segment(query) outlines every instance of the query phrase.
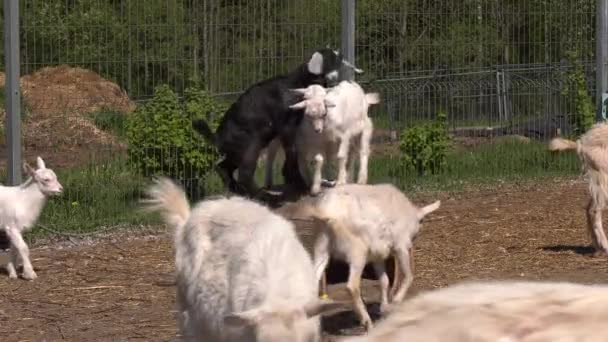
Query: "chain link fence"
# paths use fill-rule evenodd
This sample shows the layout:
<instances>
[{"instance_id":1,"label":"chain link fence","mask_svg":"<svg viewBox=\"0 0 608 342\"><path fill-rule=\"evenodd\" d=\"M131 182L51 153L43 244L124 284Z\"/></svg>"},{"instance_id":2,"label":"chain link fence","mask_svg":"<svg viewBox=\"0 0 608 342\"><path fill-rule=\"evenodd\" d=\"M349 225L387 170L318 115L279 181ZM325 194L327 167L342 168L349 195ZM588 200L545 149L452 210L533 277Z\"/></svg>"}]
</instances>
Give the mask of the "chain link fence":
<instances>
[{"instance_id":1,"label":"chain link fence","mask_svg":"<svg viewBox=\"0 0 608 342\"><path fill-rule=\"evenodd\" d=\"M134 209L148 176L155 172L171 173L204 193L216 193L223 190L215 173L200 173L214 161L211 150L192 131L169 124L200 115L215 121L238 95L255 82L288 71L304 61L317 47L340 47L341 20L340 1L318 0L20 0L20 50L22 109L22 137L24 158L31 162L40 154L58 173L67 193L60 199L53 200L43 217L45 225L59 229L84 231L103 226L147 223L146 218ZM425 0L357 0L356 5L356 65L366 71L356 79L369 91L380 91L383 102L370 110L376 128L370 171L371 182L390 181L409 189L459 186L467 182L553 175L572 175L579 171L575 155L556 156L545 152L544 143L555 134L574 135L579 134L588 115L594 116L595 0L475 0L453 1ZM410 128L440 122L439 113L446 115L447 147L421 161L410 148L418 143ZM136 163L129 151L145 140ZM197 154L183 146L199 146Z\"/></svg>"}]
</instances>

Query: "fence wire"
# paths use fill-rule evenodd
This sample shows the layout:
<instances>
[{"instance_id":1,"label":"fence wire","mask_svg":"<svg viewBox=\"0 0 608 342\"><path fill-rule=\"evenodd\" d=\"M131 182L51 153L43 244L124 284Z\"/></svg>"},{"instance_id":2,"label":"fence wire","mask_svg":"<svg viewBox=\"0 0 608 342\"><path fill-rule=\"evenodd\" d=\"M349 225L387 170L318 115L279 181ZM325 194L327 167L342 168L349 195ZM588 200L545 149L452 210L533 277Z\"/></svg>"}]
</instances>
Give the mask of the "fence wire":
<instances>
[{"instance_id":1,"label":"fence wire","mask_svg":"<svg viewBox=\"0 0 608 342\"><path fill-rule=\"evenodd\" d=\"M190 130L171 126L183 139L166 134L165 122L186 122L197 115L213 121L251 84L297 67L318 47L340 48L340 0L20 0L21 32L21 74L24 157L31 162L39 154L57 171L67 191L63 198L52 201L42 221L48 226L62 229L85 230L107 225L144 223L149 219L134 211L148 176L160 172L172 174L202 194L223 191L215 173L200 173L213 161L205 144ZM410 189L455 186L484 179L502 179L549 175L572 175L579 171L575 155L556 156L545 152L546 140L556 135L579 135L590 107L594 116L595 0L468 0L460 1L418 0L357 0L356 5L356 64L366 72L356 78L369 91L381 92L382 102L371 109L375 130L369 181L391 181ZM450 138L444 154L419 150L412 128L438 121L438 113L444 113ZM134 139L147 145L134 153ZM145 134L134 134L133 127L140 127ZM139 121L131 119L143 113L145 118ZM201 153L187 149L195 144ZM153 120L164 116L163 125Z\"/></svg>"}]
</instances>

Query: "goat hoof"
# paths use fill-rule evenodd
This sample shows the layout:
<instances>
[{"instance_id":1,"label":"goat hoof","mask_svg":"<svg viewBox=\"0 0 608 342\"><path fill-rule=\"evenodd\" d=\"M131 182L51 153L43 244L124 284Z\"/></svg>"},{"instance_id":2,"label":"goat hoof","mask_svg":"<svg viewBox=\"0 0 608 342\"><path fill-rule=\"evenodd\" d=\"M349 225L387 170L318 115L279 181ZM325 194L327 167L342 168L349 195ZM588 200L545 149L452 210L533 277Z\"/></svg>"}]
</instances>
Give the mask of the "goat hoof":
<instances>
[{"instance_id":1,"label":"goat hoof","mask_svg":"<svg viewBox=\"0 0 608 342\"><path fill-rule=\"evenodd\" d=\"M37 278L37 274L33 271L29 272L25 272L22 274L22 278L26 280L33 280Z\"/></svg>"},{"instance_id":2,"label":"goat hoof","mask_svg":"<svg viewBox=\"0 0 608 342\"><path fill-rule=\"evenodd\" d=\"M373 324L372 324L371 320L367 320L363 322L363 325L366 332L368 332L373 328Z\"/></svg>"},{"instance_id":3,"label":"goat hoof","mask_svg":"<svg viewBox=\"0 0 608 342\"><path fill-rule=\"evenodd\" d=\"M391 305L388 303L381 303L380 308L380 314L383 315L383 316L388 314L391 310Z\"/></svg>"},{"instance_id":4,"label":"goat hoof","mask_svg":"<svg viewBox=\"0 0 608 342\"><path fill-rule=\"evenodd\" d=\"M332 181L323 179L321 185L324 187L334 187L336 185L336 181Z\"/></svg>"},{"instance_id":5,"label":"goat hoof","mask_svg":"<svg viewBox=\"0 0 608 342\"><path fill-rule=\"evenodd\" d=\"M17 273L16 272L13 272L9 273L9 278L12 279L17 279L18 277Z\"/></svg>"}]
</instances>

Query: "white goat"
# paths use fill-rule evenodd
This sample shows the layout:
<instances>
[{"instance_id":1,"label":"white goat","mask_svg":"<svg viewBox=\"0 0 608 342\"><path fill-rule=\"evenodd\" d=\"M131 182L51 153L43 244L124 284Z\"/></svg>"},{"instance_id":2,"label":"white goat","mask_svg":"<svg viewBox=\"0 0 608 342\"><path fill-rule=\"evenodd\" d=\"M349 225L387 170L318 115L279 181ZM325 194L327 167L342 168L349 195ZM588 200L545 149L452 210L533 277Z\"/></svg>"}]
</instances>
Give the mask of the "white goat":
<instances>
[{"instance_id":1,"label":"white goat","mask_svg":"<svg viewBox=\"0 0 608 342\"><path fill-rule=\"evenodd\" d=\"M22 234L30 230L39 218L49 196L60 194L63 188L53 170L47 169L42 158L37 156L37 169L35 170L25 161L23 165L24 170L29 177L23 184L16 186L0 186L0 229L4 229L10 242L10 259L6 267L10 278L17 278L18 257L22 260L23 268L22 278L29 280L37 278L29 257L29 248L23 239Z\"/></svg>"},{"instance_id":2,"label":"white goat","mask_svg":"<svg viewBox=\"0 0 608 342\"><path fill-rule=\"evenodd\" d=\"M308 162L311 161L309 151L317 149L304 145L307 141L306 138L309 134L309 130L314 130L306 120L302 120L296 133L295 144L298 155L298 163L299 171L306 181L311 184L307 168ZM324 99L327 89L320 85L312 85L306 88L292 89L297 92L303 95L304 99L310 99L305 108L305 116L326 116L326 109ZM266 150L265 167L265 186L267 189L273 186L273 173L274 161L279 148L281 148L281 143L279 139L274 139L268 146ZM316 134L315 137L308 142L317 146L324 144L323 136Z\"/></svg>"},{"instance_id":3,"label":"white goat","mask_svg":"<svg viewBox=\"0 0 608 342\"><path fill-rule=\"evenodd\" d=\"M304 95L304 100L289 107L293 109L305 109L304 118L298 129L295 142L298 153L298 161L300 173L309 180L307 165L314 160L314 175L311 184L311 193L316 195L320 192L322 180L321 173L325 159L338 159L338 174L336 185L345 184L348 180L347 165L352 170L354 166L354 160L349 157L352 152L350 146L352 139L360 138L355 140L356 152L358 148L360 165L357 183L366 184L368 176L367 168L370 151L370 144L373 131L373 124L368 115L368 110L370 105L379 103L379 93L365 93L357 82L347 81L342 81L336 87L326 89L318 85L293 90ZM266 187L272 186L272 171L274 156L279 145L275 143L269 146L266 163Z\"/></svg>"},{"instance_id":4,"label":"white goat","mask_svg":"<svg viewBox=\"0 0 608 342\"><path fill-rule=\"evenodd\" d=\"M149 188L148 209L161 212L166 222L175 229L175 240L177 284L177 305L182 316L180 320L181 331L187 340L226 341L320 341L319 314L343 306L343 304L318 299L313 267L310 257L297 238L292 224L263 206L238 196L201 201L191 210L183 190L165 177Z\"/></svg>"},{"instance_id":5,"label":"white goat","mask_svg":"<svg viewBox=\"0 0 608 342\"><path fill-rule=\"evenodd\" d=\"M608 285L587 285L559 282L517 281L493 281L491 282L469 282L423 293L395 307L388 317L382 321L366 336L342 339L349 342L386 342L409 341L442 342L575 342L581 341L592 342L608 341L608 333L604 325L608 320Z\"/></svg>"},{"instance_id":6,"label":"white goat","mask_svg":"<svg viewBox=\"0 0 608 342\"><path fill-rule=\"evenodd\" d=\"M421 208L414 205L401 191L391 184L364 185L354 184L347 184L342 186L329 189L318 198L311 216L315 219L322 221L324 227L316 238L313 254L317 281L321 280L330 257L334 257L349 263L349 275L347 287L351 295L355 310L364 326L368 329L373 325L360 296L360 281L365 264L370 259L380 280L381 292L381 310L386 311L389 301L388 293L389 281L383 262L391 255L396 257L395 277L394 281L392 301L401 303L413 280L413 257L411 251L414 240L420 228L420 222L425 216L439 208L440 200ZM404 274L405 282L398 287L401 280L400 273Z\"/></svg>"},{"instance_id":7,"label":"white goat","mask_svg":"<svg viewBox=\"0 0 608 342\"><path fill-rule=\"evenodd\" d=\"M597 123L576 141L573 141L561 138L554 138L549 145L549 150L553 151L576 150L583 164L583 169L589 180L589 189L590 199L587 208L587 221L588 231L591 236L593 245L597 254L603 253L608 255L608 241L603 230L602 221L602 212L606 207L608 200L608 123Z\"/></svg>"}]
</instances>

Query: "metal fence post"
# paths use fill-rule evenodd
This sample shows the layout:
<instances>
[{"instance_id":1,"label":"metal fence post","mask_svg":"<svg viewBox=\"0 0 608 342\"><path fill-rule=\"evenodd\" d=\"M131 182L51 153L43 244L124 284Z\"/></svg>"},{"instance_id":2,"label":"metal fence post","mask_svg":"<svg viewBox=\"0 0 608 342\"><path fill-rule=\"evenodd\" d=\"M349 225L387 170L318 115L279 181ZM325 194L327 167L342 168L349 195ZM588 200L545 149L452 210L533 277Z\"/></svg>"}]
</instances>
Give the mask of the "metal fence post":
<instances>
[{"instance_id":1,"label":"metal fence post","mask_svg":"<svg viewBox=\"0 0 608 342\"><path fill-rule=\"evenodd\" d=\"M341 0L341 45L342 53L347 61L355 65L355 5L356 7L355 0ZM342 71L343 79L348 80L352 80L354 77L354 71L350 68L344 66Z\"/></svg>"},{"instance_id":2,"label":"metal fence post","mask_svg":"<svg viewBox=\"0 0 608 342\"><path fill-rule=\"evenodd\" d=\"M608 69L606 64L608 61L608 0L597 0L596 15L596 87L597 121L602 120L606 118L606 106L604 103L608 101L608 97L606 93L608 89Z\"/></svg>"},{"instance_id":3,"label":"metal fence post","mask_svg":"<svg viewBox=\"0 0 608 342\"><path fill-rule=\"evenodd\" d=\"M19 1L9 0L4 0L4 36L5 70L6 75L5 84L6 133L8 150L7 173L7 181L9 185L15 185L21 183L21 113L20 92L19 31Z\"/></svg>"}]
</instances>

